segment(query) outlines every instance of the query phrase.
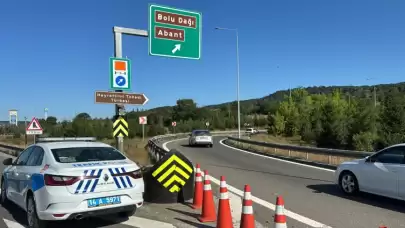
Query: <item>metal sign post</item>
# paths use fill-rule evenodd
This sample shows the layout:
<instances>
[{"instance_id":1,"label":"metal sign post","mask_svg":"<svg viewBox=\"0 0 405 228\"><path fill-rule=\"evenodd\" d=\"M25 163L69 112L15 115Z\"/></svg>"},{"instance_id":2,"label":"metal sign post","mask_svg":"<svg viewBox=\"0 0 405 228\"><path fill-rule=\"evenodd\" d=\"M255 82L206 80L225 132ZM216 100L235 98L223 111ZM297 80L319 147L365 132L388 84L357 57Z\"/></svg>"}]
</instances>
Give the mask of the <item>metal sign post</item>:
<instances>
[{"instance_id":1,"label":"metal sign post","mask_svg":"<svg viewBox=\"0 0 405 228\"><path fill-rule=\"evenodd\" d=\"M144 129L144 125L147 124L147 116L140 116L139 119L139 124L143 125L142 126L142 141L144 141L144 134L145 136Z\"/></svg>"},{"instance_id":2,"label":"metal sign post","mask_svg":"<svg viewBox=\"0 0 405 228\"><path fill-rule=\"evenodd\" d=\"M114 36L114 57L117 58L122 58L122 34L132 35L137 36L144 37L148 37L148 31L135 29L118 27L114 26L113 30ZM120 136L116 138L117 149L123 152L124 150L124 141L123 136ZM115 115L119 115L119 105L115 104ZM116 90L116 92L124 92L121 90Z\"/></svg>"},{"instance_id":3,"label":"metal sign post","mask_svg":"<svg viewBox=\"0 0 405 228\"><path fill-rule=\"evenodd\" d=\"M144 129L144 125L142 125L142 141L144 141L144 134L145 136Z\"/></svg>"}]
</instances>

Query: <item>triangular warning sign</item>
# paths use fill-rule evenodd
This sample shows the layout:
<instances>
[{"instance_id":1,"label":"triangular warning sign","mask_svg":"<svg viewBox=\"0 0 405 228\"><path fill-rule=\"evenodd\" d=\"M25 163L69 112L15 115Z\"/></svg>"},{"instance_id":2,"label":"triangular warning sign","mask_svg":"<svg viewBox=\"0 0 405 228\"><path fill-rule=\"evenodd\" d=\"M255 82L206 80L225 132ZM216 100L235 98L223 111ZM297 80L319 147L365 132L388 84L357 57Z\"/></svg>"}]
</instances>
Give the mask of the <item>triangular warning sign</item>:
<instances>
[{"instance_id":1,"label":"triangular warning sign","mask_svg":"<svg viewBox=\"0 0 405 228\"><path fill-rule=\"evenodd\" d=\"M31 121L27 127L26 131L39 131L37 130L41 131L43 130L40 124L39 125L39 121L34 117Z\"/></svg>"}]
</instances>

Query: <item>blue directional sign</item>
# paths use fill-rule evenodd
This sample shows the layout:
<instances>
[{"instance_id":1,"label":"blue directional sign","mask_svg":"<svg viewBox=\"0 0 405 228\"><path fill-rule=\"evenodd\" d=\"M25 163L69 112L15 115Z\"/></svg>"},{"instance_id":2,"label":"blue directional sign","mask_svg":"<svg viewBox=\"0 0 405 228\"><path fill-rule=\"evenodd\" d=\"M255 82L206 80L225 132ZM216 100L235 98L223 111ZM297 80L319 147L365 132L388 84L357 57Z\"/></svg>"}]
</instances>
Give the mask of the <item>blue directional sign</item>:
<instances>
[{"instance_id":1,"label":"blue directional sign","mask_svg":"<svg viewBox=\"0 0 405 228\"><path fill-rule=\"evenodd\" d=\"M130 90L131 88L131 62L129 59L117 58L110 58L110 89L115 90Z\"/></svg>"},{"instance_id":2,"label":"blue directional sign","mask_svg":"<svg viewBox=\"0 0 405 228\"><path fill-rule=\"evenodd\" d=\"M115 80L115 83L119 86L124 86L126 84L126 80L125 77L121 76L117 76Z\"/></svg>"}]
</instances>

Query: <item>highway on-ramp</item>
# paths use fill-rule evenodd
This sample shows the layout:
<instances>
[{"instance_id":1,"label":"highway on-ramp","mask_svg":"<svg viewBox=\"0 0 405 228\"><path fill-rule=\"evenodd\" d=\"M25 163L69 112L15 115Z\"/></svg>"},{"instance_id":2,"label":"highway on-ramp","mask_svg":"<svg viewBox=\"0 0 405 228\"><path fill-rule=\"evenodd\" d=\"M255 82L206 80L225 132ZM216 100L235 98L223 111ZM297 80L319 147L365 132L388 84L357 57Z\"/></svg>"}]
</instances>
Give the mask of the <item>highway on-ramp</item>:
<instances>
[{"instance_id":1,"label":"highway on-ramp","mask_svg":"<svg viewBox=\"0 0 405 228\"><path fill-rule=\"evenodd\" d=\"M378 227L382 224L390 228L405 227L405 202L367 194L351 197L345 196L334 183L334 171L292 163L256 155L232 148L221 143L222 137L214 137L214 148L202 147L189 147L187 139L168 142L165 146L169 149L177 149L189 158L194 164L199 163L203 169L207 169L210 175L218 179L222 175L226 176L227 184L243 191L244 184L250 184L252 189L252 195L274 205L276 200L276 196L280 194L284 197L285 208L293 213L289 213L287 220L288 227L295 227L299 228L312 227L310 219L329 227L340 228L367 228ZM270 210L265 204L260 202L254 204L256 219L266 227L272 227L274 211Z\"/></svg>"}]
</instances>

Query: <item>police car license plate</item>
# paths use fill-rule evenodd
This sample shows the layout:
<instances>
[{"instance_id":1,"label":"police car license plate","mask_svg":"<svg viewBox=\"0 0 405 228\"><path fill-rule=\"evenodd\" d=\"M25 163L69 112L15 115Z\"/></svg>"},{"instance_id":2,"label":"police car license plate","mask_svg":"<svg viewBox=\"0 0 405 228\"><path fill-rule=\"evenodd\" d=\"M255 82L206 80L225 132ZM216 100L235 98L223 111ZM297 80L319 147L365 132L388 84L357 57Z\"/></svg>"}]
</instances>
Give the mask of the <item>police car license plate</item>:
<instances>
[{"instance_id":1,"label":"police car license plate","mask_svg":"<svg viewBox=\"0 0 405 228\"><path fill-rule=\"evenodd\" d=\"M89 208L103 206L116 204L120 204L121 203L121 199L120 196L110 196L112 197L107 197L91 199L87 200L88 206Z\"/></svg>"}]
</instances>

